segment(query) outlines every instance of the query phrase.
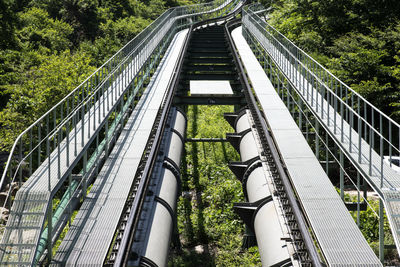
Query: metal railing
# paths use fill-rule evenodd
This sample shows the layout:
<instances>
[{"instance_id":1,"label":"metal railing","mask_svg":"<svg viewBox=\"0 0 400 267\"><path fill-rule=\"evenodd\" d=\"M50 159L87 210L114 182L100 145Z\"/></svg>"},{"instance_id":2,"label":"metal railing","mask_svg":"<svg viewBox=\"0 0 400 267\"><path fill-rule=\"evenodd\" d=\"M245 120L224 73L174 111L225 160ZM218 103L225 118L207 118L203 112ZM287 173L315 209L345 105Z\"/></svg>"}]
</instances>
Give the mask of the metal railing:
<instances>
[{"instance_id":1,"label":"metal railing","mask_svg":"<svg viewBox=\"0 0 400 267\"><path fill-rule=\"evenodd\" d=\"M130 107L135 105L135 99L141 91L146 80L157 67L174 34L179 30L201 20L223 15L237 1L227 0L218 0L210 3L174 8L167 10L143 31L128 43L67 96L18 136L12 148L0 184L1 191L8 190L7 198L3 206L11 209L10 217L2 241L0 255L1 261L7 264L15 264L19 265L38 261L45 247L49 251L51 259L52 241L61 233L54 228L62 228L69 219L65 217L74 197L85 196L89 177L98 171L100 158L106 158L111 144L116 138ZM55 193L64 193L63 202L54 209L52 204ZM17 205L13 205L14 200L11 195L17 182L21 188L16 197L18 201ZM76 168L80 169L79 182L74 181L71 177ZM27 226L32 232L27 239L23 234ZM64 185L69 177L69 185L66 190ZM31 220L23 220L25 212ZM21 227L20 232L14 232Z\"/></svg>"},{"instance_id":2,"label":"metal railing","mask_svg":"<svg viewBox=\"0 0 400 267\"><path fill-rule=\"evenodd\" d=\"M384 163L384 156L388 155L391 162L392 156L400 156L400 125L374 106L359 94L341 81L321 65L255 13L264 9L260 4L255 4L243 9L243 23L245 30L251 33L288 78L298 92L311 106L321 120L326 122L326 126L332 130L334 135L340 134L340 143L346 142L347 150L350 154L357 153L356 158L359 164L368 164L367 176L379 177L380 181L379 187L394 190L400 190L400 183L393 182L390 178L392 170L384 166L392 165Z\"/></svg>"},{"instance_id":3,"label":"metal railing","mask_svg":"<svg viewBox=\"0 0 400 267\"><path fill-rule=\"evenodd\" d=\"M268 59L271 80L272 73L278 73L278 80L282 79L278 84L278 93L281 86L288 89L280 96L288 99L291 93L292 103L288 100L288 107L292 114L299 112L299 125L302 125L302 116L308 120L311 119L315 124L315 147L317 159L319 154L319 125L325 131L326 143L323 144L327 146L330 137L336 145L333 152L328 148L326 152L326 167L328 172L329 152L340 169L340 195L344 201L344 175L351 176L345 169L344 155L357 173L357 185L352 181L354 177L349 179L357 190L357 224L360 225L360 175L380 197L379 202L379 215L374 212L379 218L379 258L383 263L384 257L384 206L398 252L400 248L400 175L392 169L392 158L400 155L400 125L378 109L336 77L261 18L257 15L263 8L260 4L254 4L244 9L242 14L243 22L243 34L254 49ZM294 109L299 102L298 111ZM369 205L368 200L364 199L365 203ZM388 162L384 157L388 155Z\"/></svg>"}]
</instances>

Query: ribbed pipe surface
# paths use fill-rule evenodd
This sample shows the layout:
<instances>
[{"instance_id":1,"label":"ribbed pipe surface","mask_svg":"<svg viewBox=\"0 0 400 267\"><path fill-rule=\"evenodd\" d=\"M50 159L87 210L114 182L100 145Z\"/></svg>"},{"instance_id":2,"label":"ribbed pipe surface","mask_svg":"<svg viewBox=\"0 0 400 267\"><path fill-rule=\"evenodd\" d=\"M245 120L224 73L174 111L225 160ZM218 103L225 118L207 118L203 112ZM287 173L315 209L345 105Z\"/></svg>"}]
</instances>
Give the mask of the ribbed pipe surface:
<instances>
[{"instance_id":1,"label":"ribbed pipe surface","mask_svg":"<svg viewBox=\"0 0 400 267\"><path fill-rule=\"evenodd\" d=\"M185 133L186 125L186 117L178 110L174 110L171 122L171 126L165 147L165 158L163 166L161 170L161 178L158 180L160 184L159 190L156 194L155 201L155 208L148 239L144 255L144 257L150 260L158 266L161 267L167 265L168 255L174 222L177 198L179 190L179 168L182 154L183 144L183 137Z\"/></svg>"},{"instance_id":2,"label":"ribbed pipe surface","mask_svg":"<svg viewBox=\"0 0 400 267\"><path fill-rule=\"evenodd\" d=\"M271 193L268 186L266 175L271 175L266 172L258 160L248 166L244 176L243 181L249 203L254 203L258 201L264 200L257 208L252 219L254 230L256 237L260 255L263 266L281 265L290 261L290 257L285 240L282 240L283 234L277 211L271 197ZM236 120L235 125L237 133L246 132L241 138L239 148L242 162L252 159L259 156L258 147L252 131L246 131L251 128L250 119L247 112L241 112Z\"/></svg>"}]
</instances>

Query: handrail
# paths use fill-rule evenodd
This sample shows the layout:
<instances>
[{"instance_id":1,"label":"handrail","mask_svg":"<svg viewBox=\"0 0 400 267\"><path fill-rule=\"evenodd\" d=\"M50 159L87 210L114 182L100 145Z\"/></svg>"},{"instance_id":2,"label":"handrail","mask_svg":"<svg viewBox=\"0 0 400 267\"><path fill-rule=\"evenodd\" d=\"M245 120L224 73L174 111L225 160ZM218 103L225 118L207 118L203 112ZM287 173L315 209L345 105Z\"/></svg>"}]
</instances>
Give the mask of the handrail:
<instances>
[{"instance_id":1,"label":"handrail","mask_svg":"<svg viewBox=\"0 0 400 267\"><path fill-rule=\"evenodd\" d=\"M354 115L364 122L367 126L371 127L372 129L378 136L384 138L382 139L389 142L389 140L377 130L373 128L373 126L363 117L354 110L354 108L347 104L342 98L338 98L338 101L346 108L350 109L355 113ZM321 85L325 87L326 90L332 94L336 94L333 90L324 83L319 76L317 76L314 72L310 73ZM299 61L300 66L307 68L307 67L303 62ZM287 52L293 57L295 57L295 56L292 52L288 50ZM275 41L279 42L280 41L273 36L272 37ZM393 148L399 152L400 152L400 150L396 148ZM260 24L257 20L255 23ZM398 124L394 121L393 120L394 124ZM253 12L256 14L259 12ZM350 89L347 85L346 86ZM385 114L384 114L384 115L388 116ZM313 60L316 62L314 59ZM331 74L329 71L328 72Z\"/></svg>"},{"instance_id":2,"label":"handrail","mask_svg":"<svg viewBox=\"0 0 400 267\"><path fill-rule=\"evenodd\" d=\"M270 24L266 22L265 24L286 41L307 57L314 63L324 71L334 78L341 84L348 89L352 93L368 104L384 117L392 121L395 126L400 127L400 124L395 121L392 119L386 114L381 111L372 104L361 95L343 82L317 61L310 56L300 48L284 35L277 30ZM251 9L257 9L262 4L255 4L248 6L248 10L254 12L254 14L258 15L257 12L259 11L254 11Z\"/></svg>"},{"instance_id":3,"label":"handrail","mask_svg":"<svg viewBox=\"0 0 400 267\"><path fill-rule=\"evenodd\" d=\"M385 164L383 160L384 155L400 155L400 125L374 106L359 94L346 85L282 34L258 16L257 11L263 8L260 4L254 4L243 9L243 20L244 28L250 31L260 42L266 51L270 52L275 63L285 68L285 73L299 92L309 102L321 120L327 119L327 128L332 127L335 135L339 129L341 143L343 143L344 137L348 138L348 153L358 152L358 164L367 161L369 168L367 172L369 176L380 176L380 188L400 188L400 186L394 186L385 176ZM369 151L368 155L361 153L364 142L368 144ZM380 158L380 164L373 164L374 157L375 150ZM344 132L344 121L349 127L349 132ZM358 140L352 140L354 133L358 133ZM378 175L373 174L373 169L378 170ZM311 85L311 92L308 91L308 85ZM299 73L306 73L300 77Z\"/></svg>"}]
</instances>

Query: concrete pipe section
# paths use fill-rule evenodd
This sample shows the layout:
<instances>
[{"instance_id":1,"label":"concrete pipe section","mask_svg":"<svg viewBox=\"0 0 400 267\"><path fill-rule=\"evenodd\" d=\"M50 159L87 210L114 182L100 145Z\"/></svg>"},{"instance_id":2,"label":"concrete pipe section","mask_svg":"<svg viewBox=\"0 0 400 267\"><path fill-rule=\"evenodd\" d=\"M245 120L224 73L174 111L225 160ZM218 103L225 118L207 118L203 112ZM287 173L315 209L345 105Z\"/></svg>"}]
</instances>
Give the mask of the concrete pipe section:
<instances>
[{"instance_id":1,"label":"concrete pipe section","mask_svg":"<svg viewBox=\"0 0 400 267\"><path fill-rule=\"evenodd\" d=\"M175 212L177 203L177 199L181 185L179 168L184 144L184 137L186 126L186 118L183 112L175 108L171 110L169 121L166 129L164 135L158 161L153 171L148 193L147 202L143 210L148 212L143 212L142 216L143 220L139 225L135 237L135 243L133 244L132 251L136 256L134 261L129 261L129 266L157 266L161 267L167 265L170 243L173 234L173 230L176 225L176 219Z\"/></svg>"},{"instance_id":2,"label":"concrete pipe section","mask_svg":"<svg viewBox=\"0 0 400 267\"><path fill-rule=\"evenodd\" d=\"M232 114L225 114L227 119L236 131L234 134L227 134L227 138L240 154L241 158L241 162L234 162L230 164L231 169L242 183L245 196L248 202L235 204L234 208L246 224L255 234L263 266L292 266L291 258L285 241L280 219L271 194L266 176L271 174L265 171L259 156L259 146L256 141L255 130L248 110L241 110L236 116Z\"/></svg>"}]
</instances>

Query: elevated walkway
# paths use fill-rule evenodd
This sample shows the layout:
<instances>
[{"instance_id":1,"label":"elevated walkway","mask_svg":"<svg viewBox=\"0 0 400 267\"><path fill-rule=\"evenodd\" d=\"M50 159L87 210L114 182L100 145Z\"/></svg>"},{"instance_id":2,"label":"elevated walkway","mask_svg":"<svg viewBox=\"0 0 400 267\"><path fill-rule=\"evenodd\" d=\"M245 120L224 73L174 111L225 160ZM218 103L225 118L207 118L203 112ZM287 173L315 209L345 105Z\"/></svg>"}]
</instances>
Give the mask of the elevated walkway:
<instances>
[{"instance_id":1,"label":"elevated walkway","mask_svg":"<svg viewBox=\"0 0 400 267\"><path fill-rule=\"evenodd\" d=\"M400 251L400 174L396 173L390 166L383 161L384 152L391 155L400 153L398 148L393 144L392 133L400 132L399 125L392 121L385 115L355 93L326 70L270 26L266 25L258 16L249 13L242 19L245 26L268 54L276 65L293 85L296 91L302 99L345 154L383 201L387 215L398 251ZM384 135L384 126L389 134ZM368 117L373 118L377 117L376 122ZM364 108L364 115L359 111ZM283 46L281 42L286 42ZM373 148L377 146L377 151Z\"/></svg>"},{"instance_id":2,"label":"elevated walkway","mask_svg":"<svg viewBox=\"0 0 400 267\"><path fill-rule=\"evenodd\" d=\"M56 265L80 266L87 265L99 266L103 264L114 234L132 183L162 101L175 65L182 48L188 30L184 30L176 34L161 63L146 90L139 101L117 141L115 146L101 170L95 182L59 248L52 263Z\"/></svg>"},{"instance_id":3,"label":"elevated walkway","mask_svg":"<svg viewBox=\"0 0 400 267\"><path fill-rule=\"evenodd\" d=\"M258 100L262 108L276 144L282 157L307 218L311 226L324 256L329 266L381 266L380 262L368 244L349 213L346 207L319 163L285 105L282 101L242 35L242 29L240 26L231 33Z\"/></svg>"},{"instance_id":4,"label":"elevated walkway","mask_svg":"<svg viewBox=\"0 0 400 267\"><path fill-rule=\"evenodd\" d=\"M158 44L171 26L173 22L167 20L159 36L155 36L147 46L146 53L137 53L130 56L130 60L125 63L123 71L114 76L110 82L104 84L92 106L86 105L81 106L70 120L75 121L73 128L50 155L38 168L23 185L16 195L1 243L0 258L1 262L5 264L29 265L34 259L37 244L43 229L46 213L52 205L50 201L52 195L60 188L71 173L71 166L75 166L104 125L112 113L121 102L125 92L136 76L140 72L149 54L157 48Z\"/></svg>"}]
</instances>

